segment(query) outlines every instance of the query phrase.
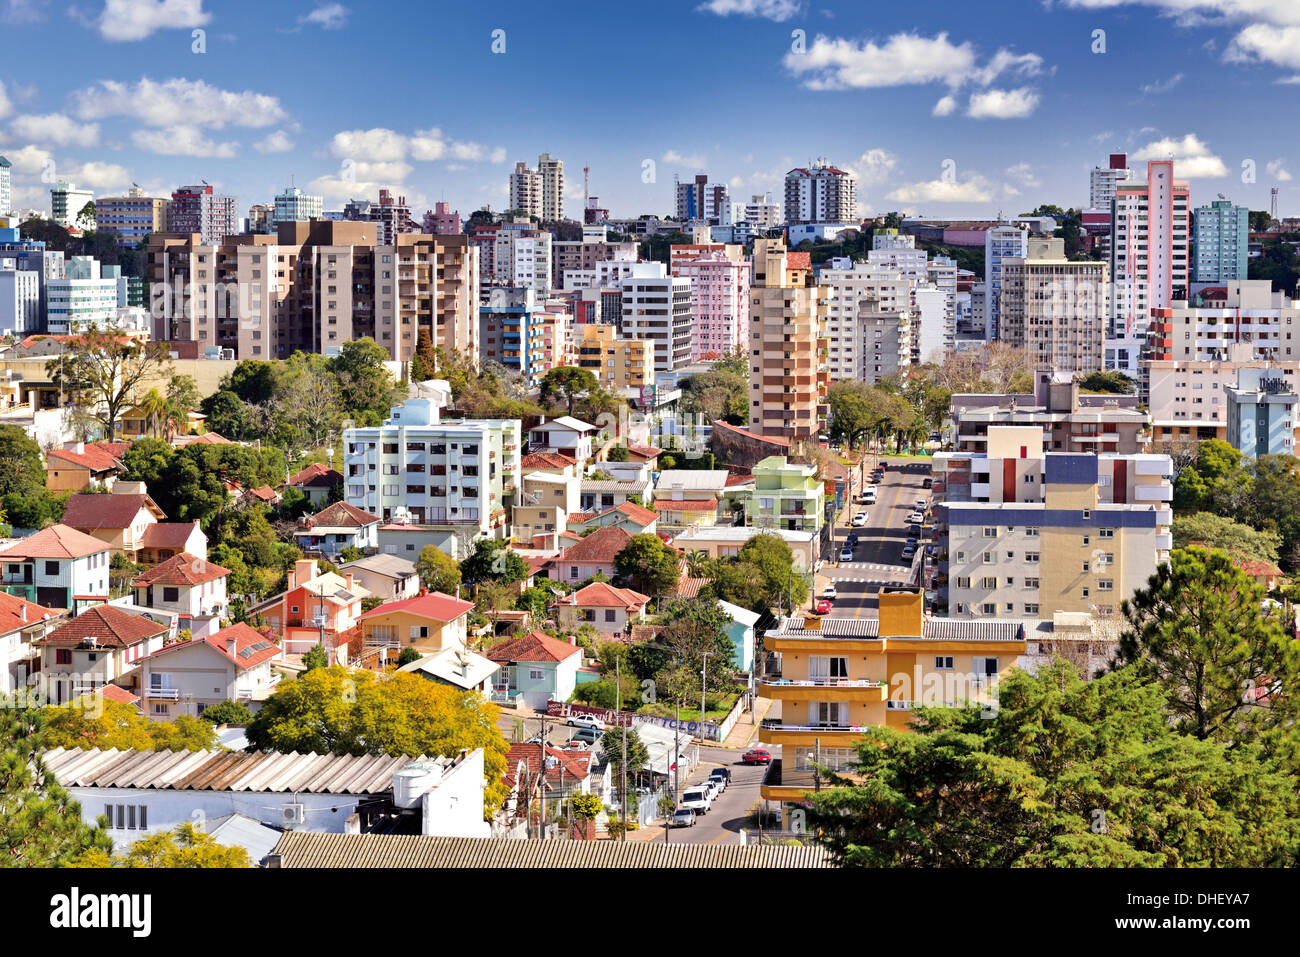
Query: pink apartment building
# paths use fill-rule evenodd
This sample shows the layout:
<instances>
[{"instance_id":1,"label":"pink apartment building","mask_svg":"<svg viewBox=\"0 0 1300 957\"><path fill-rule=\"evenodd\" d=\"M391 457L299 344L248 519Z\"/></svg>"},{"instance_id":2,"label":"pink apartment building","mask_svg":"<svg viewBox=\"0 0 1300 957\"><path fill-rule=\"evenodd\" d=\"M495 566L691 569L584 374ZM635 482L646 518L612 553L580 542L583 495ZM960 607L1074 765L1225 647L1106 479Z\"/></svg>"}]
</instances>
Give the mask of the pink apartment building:
<instances>
[{"instance_id":1,"label":"pink apartment building","mask_svg":"<svg viewBox=\"0 0 1300 957\"><path fill-rule=\"evenodd\" d=\"M749 335L748 296L752 265L749 261L733 261L722 250L710 250L691 260L678 262L675 266L676 275L691 280L691 361L696 362L707 354L726 355L747 344Z\"/></svg>"},{"instance_id":2,"label":"pink apartment building","mask_svg":"<svg viewBox=\"0 0 1300 957\"><path fill-rule=\"evenodd\" d=\"M448 202L436 202L434 211L426 211L423 222L423 228L424 232L435 234L457 234L461 232L462 224L461 217L458 211L451 210Z\"/></svg>"}]
</instances>

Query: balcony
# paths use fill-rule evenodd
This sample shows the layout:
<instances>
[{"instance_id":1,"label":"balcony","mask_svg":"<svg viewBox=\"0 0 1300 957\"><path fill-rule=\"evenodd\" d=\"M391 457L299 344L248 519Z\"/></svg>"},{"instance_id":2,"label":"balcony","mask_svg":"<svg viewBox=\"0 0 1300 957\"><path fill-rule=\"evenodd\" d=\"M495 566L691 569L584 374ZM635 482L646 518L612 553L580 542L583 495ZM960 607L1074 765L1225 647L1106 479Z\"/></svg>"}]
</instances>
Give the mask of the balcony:
<instances>
[{"instance_id":1,"label":"balcony","mask_svg":"<svg viewBox=\"0 0 1300 957\"><path fill-rule=\"evenodd\" d=\"M888 694L888 682L843 678L813 678L809 679L773 679L762 682L760 693L766 697L793 702L817 700L855 701L865 703L885 701ZM784 724L784 728L793 727Z\"/></svg>"},{"instance_id":2,"label":"balcony","mask_svg":"<svg viewBox=\"0 0 1300 957\"><path fill-rule=\"evenodd\" d=\"M146 698L158 700L167 700L174 701L179 700L180 694L180 690L176 688L162 687L149 687L144 694Z\"/></svg>"},{"instance_id":3,"label":"balcony","mask_svg":"<svg viewBox=\"0 0 1300 957\"><path fill-rule=\"evenodd\" d=\"M855 739L866 733L871 726L830 725L806 725L786 723L779 719L762 721L760 728L760 742L771 745L814 746L820 741L825 746L847 747L855 744ZM812 693L825 697L827 693L824 689Z\"/></svg>"}]
</instances>

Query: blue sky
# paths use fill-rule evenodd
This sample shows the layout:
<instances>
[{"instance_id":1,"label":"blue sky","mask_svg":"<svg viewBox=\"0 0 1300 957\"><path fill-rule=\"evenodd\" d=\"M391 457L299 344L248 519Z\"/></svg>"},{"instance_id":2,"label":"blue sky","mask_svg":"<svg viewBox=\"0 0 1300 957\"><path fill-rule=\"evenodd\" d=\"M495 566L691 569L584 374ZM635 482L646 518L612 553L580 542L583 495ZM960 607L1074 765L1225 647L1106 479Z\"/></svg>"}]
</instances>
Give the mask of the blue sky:
<instances>
[{"instance_id":1,"label":"blue sky","mask_svg":"<svg viewBox=\"0 0 1300 957\"><path fill-rule=\"evenodd\" d=\"M1175 157L1178 178L1190 178L1195 203L1226 195L1253 208L1267 208L1270 186L1280 187L1279 213L1300 215L1300 158L1288 104L1300 89L1300 3L1295 0L941 0L900 4L783 0L661 0L655 4L378 2L303 0L82 0L78 3L0 0L0 151L15 164L16 206L48 207L48 180L57 175L106 195L137 182L158 195L201 178L238 195L241 209L270 199L288 181L326 196L327 209L387 186L407 196L418 213L443 198L466 214L486 203L501 209L512 164L547 150L566 162L570 216L580 215L583 164L590 164L592 191L616 217L671 211L673 174L728 181L735 196L780 189L785 170L822 155L859 173L861 211L973 217L1022 212L1041 202L1084 204L1088 170L1114 148L1147 158ZM504 52L493 52L495 30L504 30ZM647 160L653 162L654 182L644 182Z\"/></svg>"}]
</instances>

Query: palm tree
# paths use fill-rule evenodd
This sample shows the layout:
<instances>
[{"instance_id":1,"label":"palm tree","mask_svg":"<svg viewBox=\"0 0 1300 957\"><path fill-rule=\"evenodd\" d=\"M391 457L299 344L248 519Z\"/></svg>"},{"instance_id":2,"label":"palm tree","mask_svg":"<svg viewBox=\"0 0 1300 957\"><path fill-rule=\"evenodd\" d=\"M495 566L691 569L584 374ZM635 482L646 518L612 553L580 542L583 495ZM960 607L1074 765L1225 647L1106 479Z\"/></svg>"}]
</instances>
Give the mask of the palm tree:
<instances>
[{"instance_id":1,"label":"palm tree","mask_svg":"<svg viewBox=\"0 0 1300 957\"><path fill-rule=\"evenodd\" d=\"M703 577L702 573L709 559L708 553L701 549L692 549L686 553L685 559L689 576L693 578Z\"/></svg>"},{"instance_id":2,"label":"palm tree","mask_svg":"<svg viewBox=\"0 0 1300 957\"><path fill-rule=\"evenodd\" d=\"M166 410L166 400L156 388L151 388L138 405L146 417L149 430L156 439L162 423L163 416Z\"/></svg>"}]
</instances>

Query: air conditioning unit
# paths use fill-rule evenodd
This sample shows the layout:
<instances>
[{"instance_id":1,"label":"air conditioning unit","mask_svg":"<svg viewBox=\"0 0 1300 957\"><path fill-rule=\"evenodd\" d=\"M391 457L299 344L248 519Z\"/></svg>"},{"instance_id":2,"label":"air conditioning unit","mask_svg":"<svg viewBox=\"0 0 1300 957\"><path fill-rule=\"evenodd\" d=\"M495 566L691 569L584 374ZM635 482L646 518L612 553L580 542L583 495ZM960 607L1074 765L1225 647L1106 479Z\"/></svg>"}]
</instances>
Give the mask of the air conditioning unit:
<instances>
[{"instance_id":1,"label":"air conditioning unit","mask_svg":"<svg viewBox=\"0 0 1300 957\"><path fill-rule=\"evenodd\" d=\"M293 826L305 824L305 808L303 804L299 803L286 804L282 809L282 822L287 826Z\"/></svg>"}]
</instances>

